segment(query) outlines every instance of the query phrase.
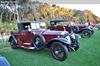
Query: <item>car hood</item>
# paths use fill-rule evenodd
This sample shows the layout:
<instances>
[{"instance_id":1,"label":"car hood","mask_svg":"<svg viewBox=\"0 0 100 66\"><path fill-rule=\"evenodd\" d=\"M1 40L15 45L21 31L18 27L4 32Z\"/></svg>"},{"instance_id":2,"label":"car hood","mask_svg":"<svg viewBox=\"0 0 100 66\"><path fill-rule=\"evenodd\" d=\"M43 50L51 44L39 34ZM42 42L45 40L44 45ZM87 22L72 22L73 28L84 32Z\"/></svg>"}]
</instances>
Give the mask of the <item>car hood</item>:
<instances>
[{"instance_id":1,"label":"car hood","mask_svg":"<svg viewBox=\"0 0 100 66\"><path fill-rule=\"evenodd\" d=\"M35 34L39 34L46 35L63 35L69 32L65 31L59 31L47 30L32 30L31 32Z\"/></svg>"},{"instance_id":2,"label":"car hood","mask_svg":"<svg viewBox=\"0 0 100 66\"><path fill-rule=\"evenodd\" d=\"M52 31L48 30L48 31L43 32L43 34L47 34L56 35L63 35L69 32L65 31Z\"/></svg>"}]
</instances>

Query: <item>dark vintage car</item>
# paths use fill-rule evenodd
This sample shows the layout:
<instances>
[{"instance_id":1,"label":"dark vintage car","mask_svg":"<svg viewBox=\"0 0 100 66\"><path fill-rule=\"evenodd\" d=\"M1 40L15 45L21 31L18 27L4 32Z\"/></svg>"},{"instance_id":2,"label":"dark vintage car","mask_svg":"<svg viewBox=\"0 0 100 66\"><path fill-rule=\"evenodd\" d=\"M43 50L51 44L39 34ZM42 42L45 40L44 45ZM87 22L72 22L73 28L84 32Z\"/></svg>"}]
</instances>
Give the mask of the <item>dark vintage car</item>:
<instances>
[{"instance_id":1,"label":"dark vintage car","mask_svg":"<svg viewBox=\"0 0 100 66\"><path fill-rule=\"evenodd\" d=\"M91 25L81 24L83 25L77 24L70 24L66 21L68 20L54 20L50 21L50 26L48 26L48 29L52 30L63 31L73 32L77 34L80 34L82 38L90 38L93 34L94 33L93 29Z\"/></svg>"},{"instance_id":2,"label":"dark vintage car","mask_svg":"<svg viewBox=\"0 0 100 66\"><path fill-rule=\"evenodd\" d=\"M20 22L22 23L18 23L18 32L11 32L11 37L10 35L9 40L11 47L15 49L19 47L33 50L43 50L45 48L50 48L51 52L51 53L53 57L54 58L60 61L65 61L63 60L67 59L68 55L68 52L76 51L80 48L79 47L80 44L78 35L74 34L75 33L70 33L70 34L66 31L54 31L48 30L44 27L45 25L45 23L35 22L30 22L32 23L28 22Z\"/></svg>"}]
</instances>

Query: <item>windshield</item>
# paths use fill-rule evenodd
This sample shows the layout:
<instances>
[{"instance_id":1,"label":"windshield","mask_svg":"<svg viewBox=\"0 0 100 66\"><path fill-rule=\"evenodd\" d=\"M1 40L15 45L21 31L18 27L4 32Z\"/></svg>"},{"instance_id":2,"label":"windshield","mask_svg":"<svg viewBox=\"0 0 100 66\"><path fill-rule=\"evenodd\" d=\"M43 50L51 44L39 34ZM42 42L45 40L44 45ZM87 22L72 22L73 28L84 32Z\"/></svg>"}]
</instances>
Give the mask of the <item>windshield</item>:
<instances>
[{"instance_id":1,"label":"windshield","mask_svg":"<svg viewBox=\"0 0 100 66\"><path fill-rule=\"evenodd\" d=\"M51 22L51 25L66 25L70 23L71 22Z\"/></svg>"},{"instance_id":2,"label":"windshield","mask_svg":"<svg viewBox=\"0 0 100 66\"><path fill-rule=\"evenodd\" d=\"M45 23L40 23L36 22L38 23L31 23L31 28L34 29L43 29L47 26L46 25Z\"/></svg>"}]
</instances>

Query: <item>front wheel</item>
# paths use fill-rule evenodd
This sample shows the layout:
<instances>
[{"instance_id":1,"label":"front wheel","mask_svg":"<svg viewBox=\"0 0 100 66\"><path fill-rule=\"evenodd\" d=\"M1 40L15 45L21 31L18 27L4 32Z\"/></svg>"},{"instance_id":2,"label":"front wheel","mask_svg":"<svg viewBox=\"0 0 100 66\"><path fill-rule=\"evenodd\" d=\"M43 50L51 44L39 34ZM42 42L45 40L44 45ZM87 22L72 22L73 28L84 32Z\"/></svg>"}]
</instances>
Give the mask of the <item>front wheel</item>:
<instances>
[{"instance_id":1,"label":"front wheel","mask_svg":"<svg viewBox=\"0 0 100 66\"><path fill-rule=\"evenodd\" d=\"M90 38L91 36L91 31L89 30L84 30L83 32L82 30L81 37L84 38Z\"/></svg>"},{"instance_id":2,"label":"front wheel","mask_svg":"<svg viewBox=\"0 0 100 66\"><path fill-rule=\"evenodd\" d=\"M61 61L63 61L67 59L68 55L68 50L66 46L59 42L54 42L51 44L50 51L51 49L51 53L54 59Z\"/></svg>"}]
</instances>

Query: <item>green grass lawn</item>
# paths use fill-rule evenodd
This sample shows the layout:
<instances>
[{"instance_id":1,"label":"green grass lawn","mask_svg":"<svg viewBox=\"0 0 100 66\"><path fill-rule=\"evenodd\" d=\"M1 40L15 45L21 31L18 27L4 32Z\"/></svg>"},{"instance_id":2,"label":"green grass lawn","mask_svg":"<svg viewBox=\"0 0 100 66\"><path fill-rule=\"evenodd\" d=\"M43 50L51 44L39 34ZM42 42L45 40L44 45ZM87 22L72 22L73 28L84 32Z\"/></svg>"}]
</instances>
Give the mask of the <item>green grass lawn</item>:
<instances>
[{"instance_id":1,"label":"green grass lawn","mask_svg":"<svg viewBox=\"0 0 100 66\"><path fill-rule=\"evenodd\" d=\"M6 57L11 64L11 66L100 66L100 31L95 31L95 34L89 39L82 39L81 37L81 46L79 50L78 51L69 53L69 56L67 60L63 62L58 61L52 58L52 57L49 50L37 51L39 52L35 51L31 51L23 49L11 49L8 42L1 41L0 46L0 54Z\"/></svg>"}]
</instances>

